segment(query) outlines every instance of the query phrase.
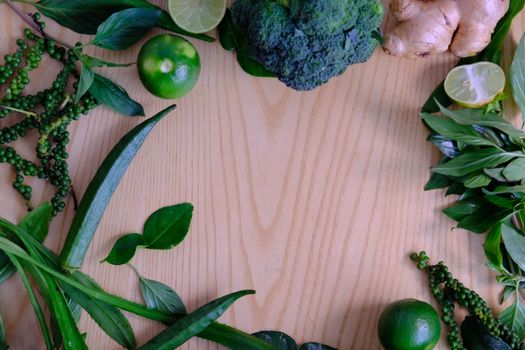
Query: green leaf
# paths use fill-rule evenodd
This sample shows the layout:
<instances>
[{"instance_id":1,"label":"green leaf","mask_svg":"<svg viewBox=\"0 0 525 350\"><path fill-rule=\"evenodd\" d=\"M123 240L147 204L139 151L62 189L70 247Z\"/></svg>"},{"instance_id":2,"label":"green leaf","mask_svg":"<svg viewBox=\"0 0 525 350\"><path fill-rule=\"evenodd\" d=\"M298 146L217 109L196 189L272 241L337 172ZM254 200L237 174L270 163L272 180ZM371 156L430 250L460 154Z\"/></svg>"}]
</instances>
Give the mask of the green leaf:
<instances>
[{"instance_id":1,"label":"green leaf","mask_svg":"<svg viewBox=\"0 0 525 350\"><path fill-rule=\"evenodd\" d=\"M485 254L491 266L497 270L501 269L503 266L503 260L501 248L502 224L496 224L489 233L486 238L483 246Z\"/></svg>"},{"instance_id":2,"label":"green leaf","mask_svg":"<svg viewBox=\"0 0 525 350\"><path fill-rule=\"evenodd\" d=\"M506 249L513 261L523 270L525 270L525 237L519 233L512 227L506 224L502 226L502 238Z\"/></svg>"},{"instance_id":3,"label":"green leaf","mask_svg":"<svg viewBox=\"0 0 525 350\"><path fill-rule=\"evenodd\" d=\"M499 320L517 333L521 339L525 338L525 308L518 297L515 302L509 307L500 313Z\"/></svg>"},{"instance_id":4,"label":"green leaf","mask_svg":"<svg viewBox=\"0 0 525 350\"><path fill-rule=\"evenodd\" d=\"M515 52L513 61L510 70L510 84L512 89L512 93L514 100L519 107L522 114L522 117L525 121L525 33L521 38L518 46Z\"/></svg>"},{"instance_id":5,"label":"green leaf","mask_svg":"<svg viewBox=\"0 0 525 350\"><path fill-rule=\"evenodd\" d=\"M293 338L286 334L281 332L273 331L262 331L252 334L256 337L259 338L267 343L271 344L276 350L298 350L298 346Z\"/></svg>"},{"instance_id":6,"label":"green leaf","mask_svg":"<svg viewBox=\"0 0 525 350\"><path fill-rule=\"evenodd\" d=\"M170 287L160 282L144 278L144 277L140 275L136 269L134 269L139 279L142 296L148 308L158 310L162 312L177 315L183 315L187 314L186 308L180 296Z\"/></svg>"},{"instance_id":7,"label":"green leaf","mask_svg":"<svg viewBox=\"0 0 525 350\"><path fill-rule=\"evenodd\" d=\"M503 176L503 169L505 168L494 168L490 169L483 169L484 172L491 177L496 180L501 182L505 182L508 180L504 177Z\"/></svg>"},{"instance_id":8,"label":"green leaf","mask_svg":"<svg viewBox=\"0 0 525 350\"><path fill-rule=\"evenodd\" d=\"M511 209L506 209L490 206L492 205L486 205L488 206L483 206L476 210L474 213L463 218L458 222L458 227L477 233L481 234L486 232L492 228L495 225L508 218L514 211Z\"/></svg>"},{"instance_id":9,"label":"green leaf","mask_svg":"<svg viewBox=\"0 0 525 350\"><path fill-rule=\"evenodd\" d=\"M128 320L119 309L106 303L95 300L73 287L65 283L60 283L61 286L67 295L84 309L106 334L123 347L127 349L136 349L136 344L135 336ZM96 282L86 275L77 272L72 275L75 280L84 285L96 290L103 291L101 287Z\"/></svg>"},{"instance_id":10,"label":"green leaf","mask_svg":"<svg viewBox=\"0 0 525 350\"><path fill-rule=\"evenodd\" d=\"M476 318L469 316L467 316L461 326L461 334L464 347L468 350L513 350L510 346L504 342L499 338L492 336L482 323Z\"/></svg>"},{"instance_id":11,"label":"green leaf","mask_svg":"<svg viewBox=\"0 0 525 350\"><path fill-rule=\"evenodd\" d=\"M132 8L120 11L113 14L98 27L96 35L91 44L110 50L123 50L130 47L144 36L155 26L161 15L161 11L156 9Z\"/></svg>"},{"instance_id":12,"label":"green leaf","mask_svg":"<svg viewBox=\"0 0 525 350\"><path fill-rule=\"evenodd\" d=\"M95 75L91 68L85 64L82 65L81 74L79 80L77 92L75 96L75 103L79 102L82 96L89 90L93 83L95 76Z\"/></svg>"},{"instance_id":13,"label":"green leaf","mask_svg":"<svg viewBox=\"0 0 525 350\"><path fill-rule=\"evenodd\" d=\"M424 113L422 113L421 118L431 129L449 139L466 143L471 145L482 146L495 146L494 143L484 137L470 125L462 125L457 123L451 119L446 117Z\"/></svg>"},{"instance_id":14,"label":"green leaf","mask_svg":"<svg viewBox=\"0 0 525 350\"><path fill-rule=\"evenodd\" d=\"M144 244L143 237L141 234L133 233L122 236L115 243L109 254L103 261L107 262L113 265L120 265L128 263L133 257L138 247Z\"/></svg>"},{"instance_id":15,"label":"green leaf","mask_svg":"<svg viewBox=\"0 0 525 350\"><path fill-rule=\"evenodd\" d=\"M1 284L11 277L16 271L16 269L7 256L2 252L0 252L0 284Z\"/></svg>"},{"instance_id":16,"label":"green leaf","mask_svg":"<svg viewBox=\"0 0 525 350\"><path fill-rule=\"evenodd\" d=\"M516 287L514 286L505 286L500 295L500 297L499 301L500 305L504 303L510 296L515 294L516 292Z\"/></svg>"},{"instance_id":17,"label":"green leaf","mask_svg":"<svg viewBox=\"0 0 525 350\"><path fill-rule=\"evenodd\" d=\"M334 348L323 344L311 342L310 343L306 343L300 346L299 350L338 350Z\"/></svg>"},{"instance_id":18,"label":"green leaf","mask_svg":"<svg viewBox=\"0 0 525 350\"><path fill-rule=\"evenodd\" d=\"M5 328L1 314L0 315L0 350L7 350L9 347L7 343L7 339L6 335Z\"/></svg>"},{"instance_id":19,"label":"green leaf","mask_svg":"<svg viewBox=\"0 0 525 350\"><path fill-rule=\"evenodd\" d=\"M148 219L144 226L143 238L147 249L170 249L182 242L188 233L192 216L193 209L193 205L189 203L184 203L176 205L162 208L153 213Z\"/></svg>"},{"instance_id":20,"label":"green leaf","mask_svg":"<svg viewBox=\"0 0 525 350\"><path fill-rule=\"evenodd\" d=\"M485 198L487 201L501 208L505 208L509 209L514 208L518 203L519 205L519 200L513 199L508 198L496 195L486 195Z\"/></svg>"},{"instance_id":21,"label":"green leaf","mask_svg":"<svg viewBox=\"0 0 525 350\"><path fill-rule=\"evenodd\" d=\"M151 340L143 346L138 350L170 350L178 347L208 327L215 320L221 316L237 299L250 294L254 294L254 291L247 290L233 293L215 300L201 307L195 311L183 317Z\"/></svg>"},{"instance_id":22,"label":"green leaf","mask_svg":"<svg viewBox=\"0 0 525 350\"><path fill-rule=\"evenodd\" d=\"M77 212L73 220L60 256L62 266L67 269L77 269L81 266L90 243L112 195L131 162L141 147L146 138L159 121L177 106L172 105L140 124L125 135L112 150L103 162L87 189L81 201Z\"/></svg>"},{"instance_id":23,"label":"green leaf","mask_svg":"<svg viewBox=\"0 0 525 350\"><path fill-rule=\"evenodd\" d=\"M453 159L443 164L437 166L432 169L432 171L443 175L454 176L464 176L470 173L487 168L492 168L509 161L518 157L525 157L524 153L518 152L507 152L494 148L489 148L485 149L468 151Z\"/></svg>"},{"instance_id":24,"label":"green leaf","mask_svg":"<svg viewBox=\"0 0 525 350\"><path fill-rule=\"evenodd\" d=\"M110 62L94 57L82 54L80 57L80 62L81 60L82 64L86 65L91 69L99 67L127 67L132 65L135 63L120 63Z\"/></svg>"},{"instance_id":25,"label":"green leaf","mask_svg":"<svg viewBox=\"0 0 525 350\"><path fill-rule=\"evenodd\" d=\"M441 135L436 134L432 134L428 136L427 140L436 146L443 154L447 158L451 159L457 157L460 153L458 149L453 141Z\"/></svg>"},{"instance_id":26,"label":"green leaf","mask_svg":"<svg viewBox=\"0 0 525 350\"><path fill-rule=\"evenodd\" d=\"M471 189L476 188L484 187L488 185L489 185L492 180L492 178L484 173L480 173L476 174L476 173L469 176L463 181L464 186Z\"/></svg>"},{"instance_id":27,"label":"green leaf","mask_svg":"<svg viewBox=\"0 0 525 350\"><path fill-rule=\"evenodd\" d=\"M225 50L232 51L237 47L237 44L235 34L235 30L231 16L231 12L228 8L225 15L219 25L218 29L220 40L221 45Z\"/></svg>"},{"instance_id":28,"label":"green leaf","mask_svg":"<svg viewBox=\"0 0 525 350\"><path fill-rule=\"evenodd\" d=\"M424 190L426 191L431 190L440 189L448 187L451 183L452 180L445 176L437 173L432 173L430 178L428 182L425 185Z\"/></svg>"},{"instance_id":29,"label":"green leaf","mask_svg":"<svg viewBox=\"0 0 525 350\"><path fill-rule=\"evenodd\" d=\"M255 77L260 77L273 78L277 76L274 73L268 70L261 64L257 61L251 57L251 52L247 44L242 44L242 46L238 47L236 53L237 51L237 61L242 69L247 73Z\"/></svg>"},{"instance_id":30,"label":"green leaf","mask_svg":"<svg viewBox=\"0 0 525 350\"><path fill-rule=\"evenodd\" d=\"M502 172L502 175L509 181L514 182L519 181L525 178L525 160L524 158L520 158L511 162L506 166Z\"/></svg>"},{"instance_id":31,"label":"green leaf","mask_svg":"<svg viewBox=\"0 0 525 350\"><path fill-rule=\"evenodd\" d=\"M157 23L157 27L184 35L193 37L204 41L213 42L213 38L204 34L192 34L182 29L174 23L169 14L146 0L42 0L34 5L41 13L62 25L76 32L84 34L95 34L99 25L110 17L113 13L130 8L141 8L161 10L161 16Z\"/></svg>"},{"instance_id":32,"label":"green leaf","mask_svg":"<svg viewBox=\"0 0 525 350\"><path fill-rule=\"evenodd\" d=\"M449 217L454 220L459 221L468 216L472 214L481 207L485 204L483 200L478 198L469 199L456 202L455 204L443 210L443 213Z\"/></svg>"},{"instance_id":33,"label":"green leaf","mask_svg":"<svg viewBox=\"0 0 525 350\"><path fill-rule=\"evenodd\" d=\"M89 91L94 98L100 103L121 114L129 116L144 116L144 109L139 103L131 99L125 90L121 86L102 76L95 73L93 82L89 89Z\"/></svg>"},{"instance_id":34,"label":"green leaf","mask_svg":"<svg viewBox=\"0 0 525 350\"><path fill-rule=\"evenodd\" d=\"M508 194L509 193L525 193L525 185L518 185L514 186L498 186L493 190L491 191L483 188L483 192L488 195Z\"/></svg>"}]
</instances>

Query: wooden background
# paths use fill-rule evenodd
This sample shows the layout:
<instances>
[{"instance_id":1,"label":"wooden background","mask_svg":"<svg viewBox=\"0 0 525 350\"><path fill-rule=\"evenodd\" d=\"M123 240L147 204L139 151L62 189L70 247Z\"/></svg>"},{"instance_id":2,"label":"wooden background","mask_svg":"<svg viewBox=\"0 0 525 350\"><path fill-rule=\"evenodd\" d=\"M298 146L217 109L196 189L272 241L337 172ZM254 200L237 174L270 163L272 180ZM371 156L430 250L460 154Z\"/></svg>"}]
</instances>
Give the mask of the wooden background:
<instances>
[{"instance_id":1,"label":"wooden background","mask_svg":"<svg viewBox=\"0 0 525 350\"><path fill-rule=\"evenodd\" d=\"M409 296L431 301L425 276L414 267L407 257L413 250L426 250L434 261L444 259L456 275L496 306L500 287L494 283L494 276L484 265L481 236L453 229L453 223L439 212L452 199L445 199L441 191L423 192L430 166L439 158L437 153L425 140L427 133L418 118L418 108L456 61L450 54L418 61L389 57L379 49L368 63L351 67L344 75L315 91L298 94L275 80L257 79L243 73L231 54L218 45L193 41L201 54L202 74L195 91L177 102L178 109L154 130L131 166L110 203L83 268L112 293L140 301L138 282L130 268L99 264L119 235L139 231L148 215L162 206L188 201L196 207L190 235L183 244L169 252L139 252L132 262L144 275L175 287L191 309L223 294L246 288L256 289L258 295L241 300L220 320L250 332L266 329L285 331L300 341L320 341L342 349L381 349L376 334L376 323L383 306L392 301ZM71 127L70 164L75 190L81 195L106 154L125 133L142 120L120 116L101 107ZM43 348L37 325L20 280L16 276L0 287L0 310L5 318L12 350ZM149 117L172 102L153 97L141 86L134 67L102 71L122 85L143 105ZM11 187L13 176L8 166L0 166L0 215L17 222L25 213L23 203ZM13 52L15 39L21 35L23 24L6 5L0 5L0 53ZM92 349L119 349L85 314L80 324ZM55 219L47 244L54 249L60 248L74 213L71 200L64 214ZM130 316L140 344L159 332L161 325ZM135 61L140 44L120 54L93 48L88 52L105 59L121 62ZM45 87L58 68L47 63L33 76L33 88ZM525 25L525 15L514 23L512 39L506 43L504 65L509 66L510 55ZM49 32L70 43L87 39L47 21ZM50 189L35 180L34 203L49 199ZM218 345L193 339L181 349L218 349ZM21 153L31 154L34 140L27 139L15 144ZM443 340L438 349L448 348ZM387 15L387 27L394 21Z\"/></svg>"}]
</instances>

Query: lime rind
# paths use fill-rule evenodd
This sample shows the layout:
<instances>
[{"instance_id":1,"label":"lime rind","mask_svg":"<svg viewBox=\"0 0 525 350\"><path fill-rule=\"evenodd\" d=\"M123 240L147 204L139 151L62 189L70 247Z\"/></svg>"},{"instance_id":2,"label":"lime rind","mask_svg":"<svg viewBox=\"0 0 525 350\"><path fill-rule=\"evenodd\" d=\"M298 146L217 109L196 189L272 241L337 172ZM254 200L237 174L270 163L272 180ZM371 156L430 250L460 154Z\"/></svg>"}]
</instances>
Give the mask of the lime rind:
<instances>
[{"instance_id":1,"label":"lime rind","mask_svg":"<svg viewBox=\"0 0 525 350\"><path fill-rule=\"evenodd\" d=\"M176 24L183 29L194 34L198 34L208 32L218 26L225 14L226 10L226 0L169 0L169 13Z\"/></svg>"}]
</instances>

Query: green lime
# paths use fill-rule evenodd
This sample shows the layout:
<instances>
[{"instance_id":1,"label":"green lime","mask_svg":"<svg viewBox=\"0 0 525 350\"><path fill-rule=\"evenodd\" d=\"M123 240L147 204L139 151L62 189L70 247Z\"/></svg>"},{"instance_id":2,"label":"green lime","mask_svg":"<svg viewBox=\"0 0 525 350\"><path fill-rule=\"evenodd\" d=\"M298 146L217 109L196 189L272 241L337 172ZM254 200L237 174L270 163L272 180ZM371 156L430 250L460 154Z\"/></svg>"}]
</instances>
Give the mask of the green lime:
<instances>
[{"instance_id":1,"label":"green lime","mask_svg":"<svg viewBox=\"0 0 525 350\"><path fill-rule=\"evenodd\" d=\"M183 29L191 33L204 33L209 31L218 26L225 14L226 8L226 0L169 0L168 7L170 14L176 24Z\"/></svg>"},{"instance_id":2,"label":"green lime","mask_svg":"<svg viewBox=\"0 0 525 350\"><path fill-rule=\"evenodd\" d=\"M493 101L503 91L505 84L505 75L501 67L496 64L489 62L479 62L472 64L459 66L450 71L447 76L444 85L445 91L450 98L458 105L469 108L479 108Z\"/></svg>"},{"instance_id":3,"label":"green lime","mask_svg":"<svg viewBox=\"0 0 525 350\"><path fill-rule=\"evenodd\" d=\"M380 316L378 327L378 331L380 342L386 350L430 350L434 348L440 339L441 328L440 319L435 309L427 303L413 299L403 299L395 302L387 306Z\"/></svg>"},{"instance_id":4,"label":"green lime","mask_svg":"<svg viewBox=\"0 0 525 350\"><path fill-rule=\"evenodd\" d=\"M193 89L199 77L200 71L200 59L198 53L193 45L188 41L178 36L167 34L163 34L154 37L147 41L142 47L138 55L137 64L139 76L145 88L157 97L169 99L179 98L185 95Z\"/></svg>"}]
</instances>

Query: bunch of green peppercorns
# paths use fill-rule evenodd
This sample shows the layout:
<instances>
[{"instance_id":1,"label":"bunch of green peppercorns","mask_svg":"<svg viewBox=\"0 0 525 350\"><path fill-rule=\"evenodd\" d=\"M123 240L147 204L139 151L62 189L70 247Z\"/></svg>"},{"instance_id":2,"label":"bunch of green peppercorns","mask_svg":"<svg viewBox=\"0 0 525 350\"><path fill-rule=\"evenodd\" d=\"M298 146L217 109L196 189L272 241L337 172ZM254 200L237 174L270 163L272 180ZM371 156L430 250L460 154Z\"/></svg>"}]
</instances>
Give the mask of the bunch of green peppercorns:
<instances>
[{"instance_id":1,"label":"bunch of green peppercorns","mask_svg":"<svg viewBox=\"0 0 525 350\"><path fill-rule=\"evenodd\" d=\"M68 156L67 147L69 140L68 125L74 120L78 120L83 113L85 115L99 104L88 92L76 103L74 97L78 88L79 74L76 65L81 48L65 49L51 39L34 34L28 27L24 31L24 37L16 40L17 50L12 54L4 55L4 65L0 65L0 120L11 115L23 115L23 119L9 126L0 129L0 163L7 163L11 165L14 172L13 186L26 202L28 209L31 210L32 188L24 182L26 177L35 177L48 180L57 191L51 201L54 217L65 208L65 201L72 189L67 160ZM56 76L50 87L33 95L23 93L25 88L30 82L29 73L38 67L44 54L61 63L62 69ZM35 149L38 161L34 162L23 158L12 147L6 146L34 130L38 133L38 142ZM40 14L36 13L31 16L42 31L45 25L40 20Z\"/></svg>"}]
</instances>

